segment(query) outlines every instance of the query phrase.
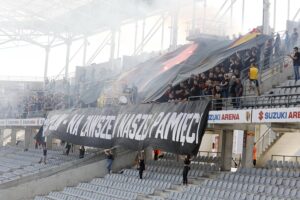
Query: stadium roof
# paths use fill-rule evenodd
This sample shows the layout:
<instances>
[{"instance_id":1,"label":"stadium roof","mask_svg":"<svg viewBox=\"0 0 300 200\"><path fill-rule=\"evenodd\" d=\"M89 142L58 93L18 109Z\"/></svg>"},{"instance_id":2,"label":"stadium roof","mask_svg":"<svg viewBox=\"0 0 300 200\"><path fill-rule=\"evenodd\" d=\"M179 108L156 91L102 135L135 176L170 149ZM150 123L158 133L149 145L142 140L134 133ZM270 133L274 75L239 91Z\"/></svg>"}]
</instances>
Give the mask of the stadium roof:
<instances>
[{"instance_id":1,"label":"stadium roof","mask_svg":"<svg viewBox=\"0 0 300 200\"><path fill-rule=\"evenodd\" d=\"M118 27L120 24L154 14L164 9L169 9L170 5L170 0L162 0L158 1L150 0L0 0L0 45L8 42L12 40L22 40L33 43L38 37L47 36L57 37L63 40L71 37L72 39L79 36L90 35L109 28ZM49 38L45 38L44 43L49 42ZM43 44L43 42L35 42L38 44Z\"/></svg>"}]
</instances>

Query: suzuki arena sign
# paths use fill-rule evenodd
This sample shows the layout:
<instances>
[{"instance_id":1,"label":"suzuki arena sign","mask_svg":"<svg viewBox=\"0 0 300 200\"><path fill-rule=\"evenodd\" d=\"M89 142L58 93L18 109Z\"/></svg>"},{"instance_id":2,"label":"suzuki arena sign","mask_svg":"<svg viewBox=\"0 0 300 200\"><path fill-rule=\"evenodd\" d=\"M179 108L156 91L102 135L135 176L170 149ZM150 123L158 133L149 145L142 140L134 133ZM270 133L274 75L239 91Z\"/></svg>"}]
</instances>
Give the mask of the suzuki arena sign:
<instances>
[{"instance_id":1,"label":"suzuki arena sign","mask_svg":"<svg viewBox=\"0 0 300 200\"><path fill-rule=\"evenodd\" d=\"M225 111L211 111L209 112L208 123L211 124L228 124L245 123L251 123L251 115L252 111L250 110L227 110Z\"/></svg>"},{"instance_id":2,"label":"suzuki arena sign","mask_svg":"<svg viewBox=\"0 0 300 200\"><path fill-rule=\"evenodd\" d=\"M279 122L283 123L288 122L300 122L300 108L295 108L297 107L293 108L286 108L266 109L259 109L253 110L252 115L252 122L255 123L269 123L273 122L274 123Z\"/></svg>"}]
</instances>

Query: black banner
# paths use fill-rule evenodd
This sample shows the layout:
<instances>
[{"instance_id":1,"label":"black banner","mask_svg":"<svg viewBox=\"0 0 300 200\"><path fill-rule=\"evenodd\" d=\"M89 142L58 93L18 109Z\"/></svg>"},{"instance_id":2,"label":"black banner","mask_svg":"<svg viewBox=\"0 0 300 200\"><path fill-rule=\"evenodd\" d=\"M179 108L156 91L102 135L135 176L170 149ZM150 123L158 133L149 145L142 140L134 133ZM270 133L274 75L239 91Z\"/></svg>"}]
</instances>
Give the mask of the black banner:
<instances>
[{"instance_id":1,"label":"black banner","mask_svg":"<svg viewBox=\"0 0 300 200\"><path fill-rule=\"evenodd\" d=\"M192 101L194 102L176 103L146 104L123 106L107 106L103 108L94 108L74 110L56 111L49 114L45 122L44 129L44 136L51 134L60 139L69 142L79 145L89 146L101 148L110 148L117 145L134 150L140 150L150 146L170 152L180 154L197 154L203 136L207 121L208 115L209 101Z\"/></svg>"}]
</instances>

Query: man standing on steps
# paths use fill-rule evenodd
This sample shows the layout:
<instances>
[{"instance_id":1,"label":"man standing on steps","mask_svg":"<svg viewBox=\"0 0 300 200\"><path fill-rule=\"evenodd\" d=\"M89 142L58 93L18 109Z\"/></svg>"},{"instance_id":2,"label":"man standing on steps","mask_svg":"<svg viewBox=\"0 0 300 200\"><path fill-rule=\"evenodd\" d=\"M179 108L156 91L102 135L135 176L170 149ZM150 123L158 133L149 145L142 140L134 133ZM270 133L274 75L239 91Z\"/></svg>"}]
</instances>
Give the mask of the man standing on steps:
<instances>
[{"instance_id":1,"label":"man standing on steps","mask_svg":"<svg viewBox=\"0 0 300 200\"><path fill-rule=\"evenodd\" d=\"M139 162L138 160L139 164L139 178L142 179L143 177L143 172L145 169L144 153L144 151L142 151L139 156Z\"/></svg>"},{"instance_id":2,"label":"man standing on steps","mask_svg":"<svg viewBox=\"0 0 300 200\"><path fill-rule=\"evenodd\" d=\"M40 160L39 163L40 163L44 162L42 163L46 164L47 154L47 150L46 143L43 143L43 155Z\"/></svg>"},{"instance_id":3,"label":"man standing on steps","mask_svg":"<svg viewBox=\"0 0 300 200\"><path fill-rule=\"evenodd\" d=\"M185 159L184 160L183 176L183 185L188 185L188 180L187 176L188 178L188 173L190 169L191 159L190 155L187 155Z\"/></svg>"},{"instance_id":4,"label":"man standing on steps","mask_svg":"<svg viewBox=\"0 0 300 200\"><path fill-rule=\"evenodd\" d=\"M250 87L250 91L253 87L253 83L254 84L257 92L257 95L260 96L260 92L258 79L258 75L259 71L257 66L253 63L250 66L249 73Z\"/></svg>"},{"instance_id":5,"label":"man standing on steps","mask_svg":"<svg viewBox=\"0 0 300 200\"><path fill-rule=\"evenodd\" d=\"M114 158L113 154L111 150L112 149L109 149L104 151L106 155L107 165L107 169L109 174L111 174L112 170L112 166Z\"/></svg>"},{"instance_id":6,"label":"man standing on steps","mask_svg":"<svg viewBox=\"0 0 300 200\"><path fill-rule=\"evenodd\" d=\"M257 152L256 143L254 143L253 150L253 165L255 168L256 164L257 156Z\"/></svg>"},{"instance_id":7,"label":"man standing on steps","mask_svg":"<svg viewBox=\"0 0 300 200\"><path fill-rule=\"evenodd\" d=\"M294 47L294 53L288 56L293 60L294 73L295 77L295 81L299 80L300 77L299 76L300 59L300 54L298 50L298 47Z\"/></svg>"}]
</instances>

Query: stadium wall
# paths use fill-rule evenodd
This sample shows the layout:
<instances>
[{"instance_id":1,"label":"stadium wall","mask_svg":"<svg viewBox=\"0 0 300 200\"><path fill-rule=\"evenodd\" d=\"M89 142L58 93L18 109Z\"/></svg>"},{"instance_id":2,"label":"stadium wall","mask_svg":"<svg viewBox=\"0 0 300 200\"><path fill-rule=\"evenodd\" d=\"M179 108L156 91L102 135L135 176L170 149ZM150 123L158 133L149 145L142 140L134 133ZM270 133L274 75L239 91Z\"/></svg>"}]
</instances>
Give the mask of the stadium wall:
<instances>
[{"instance_id":1,"label":"stadium wall","mask_svg":"<svg viewBox=\"0 0 300 200\"><path fill-rule=\"evenodd\" d=\"M58 173L48 177L38 178L29 182L25 183L20 183L19 185L5 189L0 189L0 200L28 200L33 198L38 195L45 195L52 191L63 190L67 186L76 186L79 182L83 182L90 181L96 177L104 177L107 173L106 165L106 161L107 160L103 159L98 162L96 162L82 166L72 168L63 172ZM133 165L136 156L136 152L128 151L124 151L117 154L114 161L113 166L113 171L117 171L122 169Z\"/></svg>"}]
</instances>

